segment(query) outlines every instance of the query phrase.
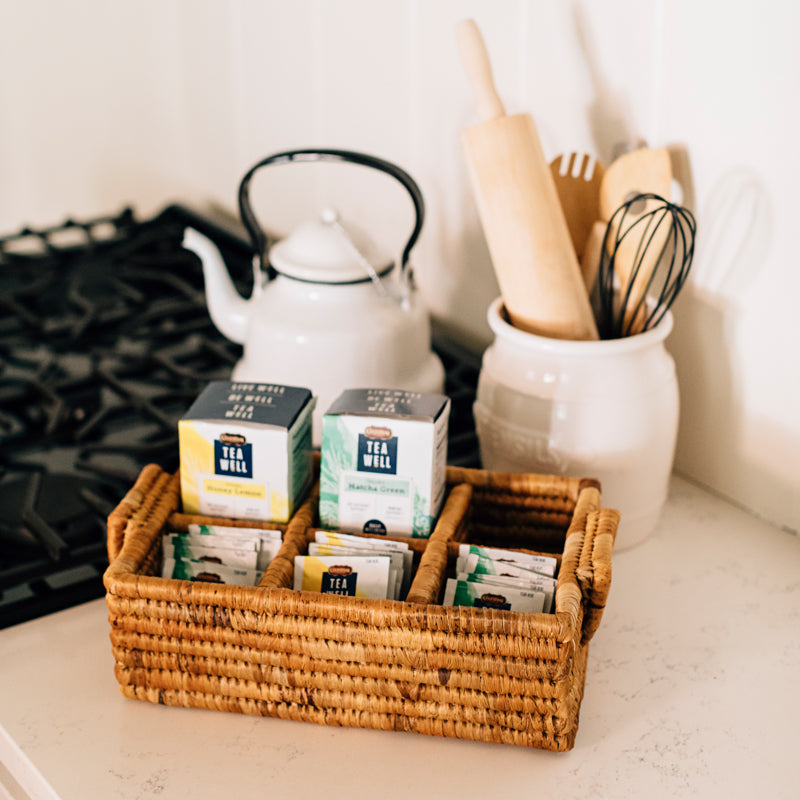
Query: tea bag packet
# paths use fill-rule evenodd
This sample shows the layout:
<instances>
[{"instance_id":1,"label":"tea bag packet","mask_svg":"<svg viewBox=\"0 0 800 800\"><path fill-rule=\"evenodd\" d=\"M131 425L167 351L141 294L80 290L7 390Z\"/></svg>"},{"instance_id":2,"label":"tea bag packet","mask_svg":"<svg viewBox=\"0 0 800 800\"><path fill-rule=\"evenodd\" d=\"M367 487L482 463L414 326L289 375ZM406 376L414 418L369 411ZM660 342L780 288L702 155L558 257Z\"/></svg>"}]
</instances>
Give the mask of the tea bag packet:
<instances>
[{"instance_id":1,"label":"tea bag packet","mask_svg":"<svg viewBox=\"0 0 800 800\"><path fill-rule=\"evenodd\" d=\"M491 575L506 575L514 577L529 578L536 576L554 581L555 579L523 566L503 560L497 560L478 554L472 553L466 556L459 556L456 562L456 571L461 572Z\"/></svg>"},{"instance_id":2,"label":"tea bag packet","mask_svg":"<svg viewBox=\"0 0 800 800\"><path fill-rule=\"evenodd\" d=\"M545 596L543 592L521 589L516 587L454 579L450 578L446 581L443 606L469 606L473 607L536 613L542 612L544 608Z\"/></svg>"},{"instance_id":3,"label":"tea bag packet","mask_svg":"<svg viewBox=\"0 0 800 800\"><path fill-rule=\"evenodd\" d=\"M508 585L510 580L516 585L522 588L546 592L546 609L549 613L555 592L556 579L515 564L504 561L498 561L479 554L471 553L466 556L459 556L456 563L456 569L457 577L465 576L469 579L488 583L492 579L497 579L500 584Z\"/></svg>"},{"instance_id":4,"label":"tea bag packet","mask_svg":"<svg viewBox=\"0 0 800 800\"><path fill-rule=\"evenodd\" d=\"M430 535L444 500L447 448L447 434L450 406L449 398L443 395L384 389L350 389L341 394L322 417L322 434L319 511L322 525L329 529L425 538Z\"/></svg>"},{"instance_id":5,"label":"tea bag packet","mask_svg":"<svg viewBox=\"0 0 800 800\"><path fill-rule=\"evenodd\" d=\"M277 555L282 543L282 535L279 530L264 528L240 528L229 526L190 524L188 528L188 536L192 537L201 544L210 545L209 538L213 538L217 546L231 547L252 546L258 552L257 565L258 570L265 570L273 558Z\"/></svg>"},{"instance_id":6,"label":"tea bag packet","mask_svg":"<svg viewBox=\"0 0 800 800\"><path fill-rule=\"evenodd\" d=\"M400 592L404 595L410 586L412 574L414 553L409 547L408 542L400 542L392 539L372 538L343 533L318 530L315 534L315 541L322 544L339 545L351 545L357 548L370 548L390 553L400 553L403 557L403 575Z\"/></svg>"},{"instance_id":7,"label":"tea bag packet","mask_svg":"<svg viewBox=\"0 0 800 800\"><path fill-rule=\"evenodd\" d=\"M181 495L184 513L233 518L287 522L313 483L313 459L311 433L313 409L316 401L309 389L265 383L214 381L208 384L178 423L180 458Z\"/></svg>"},{"instance_id":8,"label":"tea bag packet","mask_svg":"<svg viewBox=\"0 0 800 800\"><path fill-rule=\"evenodd\" d=\"M200 582L207 582L233 585L256 586L263 576L261 571L240 568L204 561L198 561L186 558L164 558L161 577Z\"/></svg>"},{"instance_id":9,"label":"tea bag packet","mask_svg":"<svg viewBox=\"0 0 800 800\"><path fill-rule=\"evenodd\" d=\"M282 540L282 534L280 530L271 528L240 527L203 524L188 524L188 531L190 534L201 535L208 535L220 537L228 537L233 539L242 538L247 538L255 536L262 540Z\"/></svg>"},{"instance_id":10,"label":"tea bag packet","mask_svg":"<svg viewBox=\"0 0 800 800\"><path fill-rule=\"evenodd\" d=\"M500 586L508 586L530 591L539 591L545 594L543 609L545 613L552 613L555 593L555 579L533 573L531 578L520 578L502 575L489 575L477 573L457 573L455 579L469 582Z\"/></svg>"},{"instance_id":11,"label":"tea bag packet","mask_svg":"<svg viewBox=\"0 0 800 800\"><path fill-rule=\"evenodd\" d=\"M199 535L187 533L169 532L162 536L162 568L168 560L184 559L191 561L202 561L245 569L256 569L258 565L258 541L256 537L244 537L238 540L208 535Z\"/></svg>"},{"instance_id":12,"label":"tea bag packet","mask_svg":"<svg viewBox=\"0 0 800 800\"><path fill-rule=\"evenodd\" d=\"M525 553L498 548L494 548L470 544L460 544L459 549L459 557L464 558L470 555L477 555L497 561L515 564L553 578L557 568L557 559L553 557L535 554Z\"/></svg>"},{"instance_id":13,"label":"tea bag packet","mask_svg":"<svg viewBox=\"0 0 800 800\"><path fill-rule=\"evenodd\" d=\"M359 548L348 545L334 545L312 542L308 548L308 555L315 556L355 555L368 556L384 556L390 559L390 573L389 590L387 594L387 599L399 599L403 581L404 569L403 553L387 551L376 548Z\"/></svg>"},{"instance_id":14,"label":"tea bag packet","mask_svg":"<svg viewBox=\"0 0 800 800\"><path fill-rule=\"evenodd\" d=\"M243 549L199 545L191 543L180 537L172 537L169 541L165 541L163 545L163 559L187 559L197 561L203 561L241 568L256 570L258 566L258 552L255 548Z\"/></svg>"},{"instance_id":15,"label":"tea bag packet","mask_svg":"<svg viewBox=\"0 0 800 800\"><path fill-rule=\"evenodd\" d=\"M190 525L188 532L170 532L164 535L165 544L169 539L172 543L177 540L206 547L223 547L237 549L251 549L258 551L260 544L260 537L255 533L248 531L244 531L238 536L200 532L196 529L201 526Z\"/></svg>"},{"instance_id":16,"label":"tea bag packet","mask_svg":"<svg viewBox=\"0 0 800 800\"><path fill-rule=\"evenodd\" d=\"M341 554L332 556L296 556L294 567L294 590L309 591L374 599L387 599L390 589L390 577L391 559L386 556L365 556Z\"/></svg>"}]
</instances>

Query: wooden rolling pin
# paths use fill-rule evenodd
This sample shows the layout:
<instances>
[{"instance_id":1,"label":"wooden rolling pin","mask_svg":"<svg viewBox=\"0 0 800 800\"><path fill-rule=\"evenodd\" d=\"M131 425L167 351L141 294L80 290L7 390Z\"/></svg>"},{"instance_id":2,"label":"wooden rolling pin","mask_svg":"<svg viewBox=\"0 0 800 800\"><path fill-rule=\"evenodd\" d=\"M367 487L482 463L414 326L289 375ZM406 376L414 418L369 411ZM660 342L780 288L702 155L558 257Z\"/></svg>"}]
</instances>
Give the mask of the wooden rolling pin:
<instances>
[{"instance_id":1,"label":"wooden rolling pin","mask_svg":"<svg viewBox=\"0 0 800 800\"><path fill-rule=\"evenodd\" d=\"M494 87L490 64L482 36L473 20L462 20L457 27L457 37L462 60L475 95L480 123L461 132L461 141L467 160L480 217L507 313L514 326L540 335L564 339L598 339L598 333L587 293L551 172L543 153L534 122L529 114L507 115Z\"/></svg>"}]
</instances>

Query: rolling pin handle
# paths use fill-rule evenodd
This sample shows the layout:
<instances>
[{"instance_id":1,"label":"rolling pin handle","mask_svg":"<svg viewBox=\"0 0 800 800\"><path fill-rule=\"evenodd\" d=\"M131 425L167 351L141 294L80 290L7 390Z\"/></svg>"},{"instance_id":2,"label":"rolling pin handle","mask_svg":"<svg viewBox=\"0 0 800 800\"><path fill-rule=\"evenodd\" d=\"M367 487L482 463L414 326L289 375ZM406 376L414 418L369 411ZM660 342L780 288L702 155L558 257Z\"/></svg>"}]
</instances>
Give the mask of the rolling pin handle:
<instances>
[{"instance_id":1,"label":"rolling pin handle","mask_svg":"<svg viewBox=\"0 0 800 800\"><path fill-rule=\"evenodd\" d=\"M474 20L465 19L456 24L456 32L460 56L469 81L474 92L479 119L484 123L505 116L505 109L495 87L488 53L482 36Z\"/></svg>"}]
</instances>

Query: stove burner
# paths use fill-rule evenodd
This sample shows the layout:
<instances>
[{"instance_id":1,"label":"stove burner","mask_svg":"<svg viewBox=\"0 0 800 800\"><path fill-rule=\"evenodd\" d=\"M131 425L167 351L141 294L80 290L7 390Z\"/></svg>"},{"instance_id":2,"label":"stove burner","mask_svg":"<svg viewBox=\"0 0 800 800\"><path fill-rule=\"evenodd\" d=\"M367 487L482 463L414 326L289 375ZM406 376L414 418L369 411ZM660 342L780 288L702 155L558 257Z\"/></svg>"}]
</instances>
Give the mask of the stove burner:
<instances>
[{"instance_id":1,"label":"stove burner","mask_svg":"<svg viewBox=\"0 0 800 800\"><path fill-rule=\"evenodd\" d=\"M84 518L88 509L80 500L80 492L85 482L73 476L33 471L16 479L5 481L0 487L0 506L5 511L0 522L0 538L4 543L45 549L51 559L58 562L69 550L70 546L64 537L71 541L86 542ZM89 540L96 539L94 521L92 517L92 535Z\"/></svg>"},{"instance_id":2,"label":"stove burner","mask_svg":"<svg viewBox=\"0 0 800 800\"><path fill-rule=\"evenodd\" d=\"M202 269L197 258L182 248L183 229L192 225L217 243L240 291L249 295L252 282L250 247L244 241L182 206L170 206L150 221L137 222L131 210L87 222L68 220L62 225L37 231L26 229L0 240L0 628L103 595L102 574L106 566L105 520L147 463L157 463L171 472L178 468L177 422L209 380L227 379L242 350L217 333L206 310ZM434 347L445 367L451 406L449 463L477 467L477 442L472 421L472 408L479 365L475 356L444 337L434 336Z\"/></svg>"}]
</instances>

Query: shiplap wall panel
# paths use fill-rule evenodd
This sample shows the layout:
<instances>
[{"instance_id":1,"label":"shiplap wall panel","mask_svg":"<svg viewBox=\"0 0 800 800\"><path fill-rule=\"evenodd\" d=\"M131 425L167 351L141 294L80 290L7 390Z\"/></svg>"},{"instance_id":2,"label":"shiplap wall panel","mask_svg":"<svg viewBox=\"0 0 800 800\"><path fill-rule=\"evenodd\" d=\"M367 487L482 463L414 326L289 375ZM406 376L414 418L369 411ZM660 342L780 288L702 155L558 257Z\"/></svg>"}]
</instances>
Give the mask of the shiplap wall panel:
<instances>
[{"instance_id":1,"label":"shiplap wall panel","mask_svg":"<svg viewBox=\"0 0 800 800\"><path fill-rule=\"evenodd\" d=\"M800 295L800 279L793 241L797 229L795 187L800 171L797 140L800 79L796 43L800 22L800 8L795 3L732 3L721 16L710 5L683 0L669 6L663 51L681 56L665 60L665 77L661 105L664 141L689 143L700 233L691 282L676 308L676 328L670 342L681 380L683 423L680 430L677 466L683 472L794 530L800 529L800 360L797 349L800 327L796 298ZM713 46L707 34L714 29Z\"/></svg>"},{"instance_id":2,"label":"shiplap wall panel","mask_svg":"<svg viewBox=\"0 0 800 800\"><path fill-rule=\"evenodd\" d=\"M458 138L461 129L475 122L474 104L457 53L453 26L463 16L477 19L489 47L497 85L509 112L532 113L548 158L568 150L584 150L607 161L617 143L640 138L682 154L687 201L698 214L700 237L695 276L676 310L676 329L669 344L678 364L682 409L677 468L765 517L793 529L800 528L800 372L794 344L800 337L800 316L794 311L800 280L793 243L800 69L796 48L800 25L797 3L742 0L724 5L690 0L620 0L565 2L558 0L229 0L144 0L131 4L84 0L31 0L0 5L0 231L113 212L130 203L145 217L172 201L215 204L234 214L240 176L256 160L274 151L302 147L341 147L372 152L408 168L424 191L427 221L413 258L421 295L433 313L477 347L490 341L485 310L498 291L471 192ZM335 205L394 254L410 227L408 200L389 180L363 171L324 166L268 170L254 183L254 201L267 229L281 235L325 205ZM733 222L725 216L731 197L739 198ZM738 251L727 228L746 237Z\"/></svg>"}]
</instances>

